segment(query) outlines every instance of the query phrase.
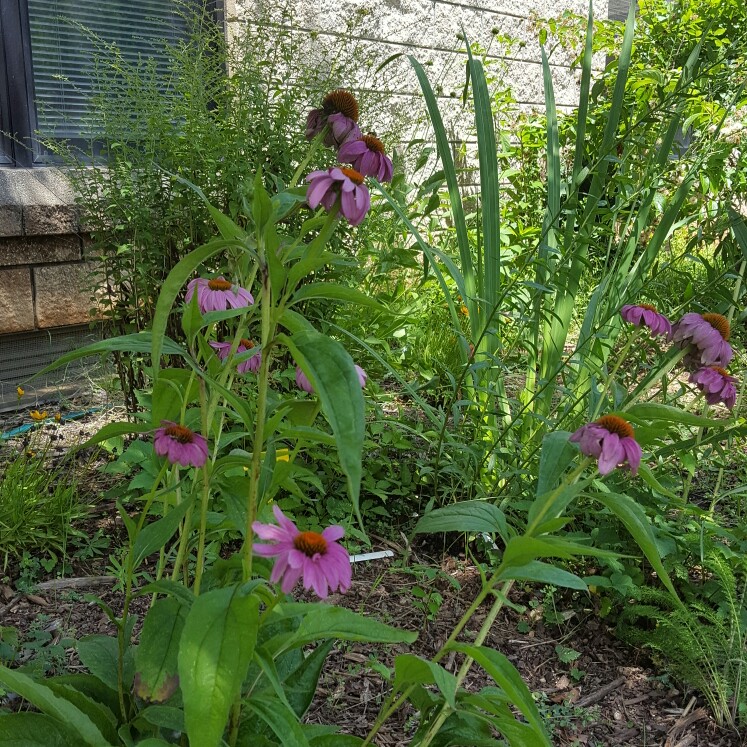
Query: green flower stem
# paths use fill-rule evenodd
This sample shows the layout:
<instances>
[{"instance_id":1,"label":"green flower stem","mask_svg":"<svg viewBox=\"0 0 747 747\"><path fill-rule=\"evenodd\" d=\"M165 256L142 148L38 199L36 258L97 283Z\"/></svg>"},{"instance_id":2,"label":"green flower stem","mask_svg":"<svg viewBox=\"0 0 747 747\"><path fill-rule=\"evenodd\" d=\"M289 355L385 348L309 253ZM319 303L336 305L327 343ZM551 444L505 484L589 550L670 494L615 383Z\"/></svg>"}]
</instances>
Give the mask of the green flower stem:
<instances>
[{"instance_id":1,"label":"green flower stem","mask_svg":"<svg viewBox=\"0 0 747 747\"><path fill-rule=\"evenodd\" d=\"M500 591L494 590L506 568L502 562L462 616L447 639L432 659L436 663L445 656L464 628L487 597L491 594L496 594L496 599L475 640L475 645L482 645L506 600L515 580L511 579L505 581ZM552 492L545 502L545 506L525 532L525 536L532 536L535 528L540 525L546 514L562 491L575 482L590 462L590 458L585 458L574 470L567 474L558 486ZM415 686L409 686L398 696L390 695L361 746L369 745L386 720L406 701ZM444 703L439 713L419 747L429 744L437 733L450 712L449 706ZM474 661L468 656L457 675L457 687L463 681Z\"/></svg>"},{"instance_id":2,"label":"green flower stem","mask_svg":"<svg viewBox=\"0 0 747 747\"><path fill-rule=\"evenodd\" d=\"M611 371L608 374L605 379L594 411L589 420L594 422L599 416L604 405L606 396L622 363L626 360L627 355L634 343L638 341L641 337L641 329L636 328L634 332L630 335L628 340L620 352L617 360Z\"/></svg>"},{"instance_id":3,"label":"green flower stem","mask_svg":"<svg viewBox=\"0 0 747 747\"><path fill-rule=\"evenodd\" d=\"M127 643L125 639L129 609L132 597L132 583L134 571L134 545L138 535L142 529L156 495L159 486L168 468L169 461L165 460L151 488L136 526L135 536L130 541L130 546L127 558L127 570L123 610L122 616L117 623L118 657L117 666L117 685L120 710L124 720L128 720L124 698L124 659Z\"/></svg>"},{"instance_id":4,"label":"green flower stem","mask_svg":"<svg viewBox=\"0 0 747 747\"><path fill-rule=\"evenodd\" d=\"M657 382L669 373L674 367L678 363L686 356L690 349L689 345L678 351L658 368L648 374L630 395L626 399L620 410L625 411L634 404Z\"/></svg>"},{"instance_id":5,"label":"green flower stem","mask_svg":"<svg viewBox=\"0 0 747 747\"><path fill-rule=\"evenodd\" d=\"M682 498L683 504L687 502L694 477L694 469L691 473L689 470L683 487ZM696 439L693 451L697 451L699 447L703 437L705 429L705 426L701 425L698 429L696 436ZM709 407L708 403L704 402L702 413L703 418L707 416Z\"/></svg>"},{"instance_id":6,"label":"green flower stem","mask_svg":"<svg viewBox=\"0 0 747 747\"><path fill-rule=\"evenodd\" d=\"M733 318L741 293L742 286L744 282L745 271L747 270L747 260L743 260L740 264L736 281L732 296L732 302L727 315L727 319L730 325L731 325Z\"/></svg>"},{"instance_id":7,"label":"green flower stem","mask_svg":"<svg viewBox=\"0 0 747 747\"><path fill-rule=\"evenodd\" d=\"M198 548L196 564L194 585L193 588L195 595L199 595L204 563L207 518L210 494L208 469L206 464L202 471L202 491L200 511L200 520L198 540ZM203 433L207 433L208 426L205 384L204 379L200 379L200 398L202 421L202 427ZM185 533L188 533L189 527L185 524Z\"/></svg>"},{"instance_id":8,"label":"green flower stem","mask_svg":"<svg viewBox=\"0 0 747 747\"><path fill-rule=\"evenodd\" d=\"M261 347L262 359L258 379L257 407L250 473L249 493L247 501L247 523L245 529L244 552L244 581L250 580L252 571L253 530L252 526L257 516L257 503L261 466L262 449L264 441L264 430L266 415L269 372L271 357L271 341L274 334L274 325L272 321L272 308L271 285L268 271L266 265L262 272L261 317L262 339Z\"/></svg>"},{"instance_id":9,"label":"green flower stem","mask_svg":"<svg viewBox=\"0 0 747 747\"><path fill-rule=\"evenodd\" d=\"M179 465L174 463L172 471L172 482L175 486L175 500L177 507L181 502L181 492L179 470ZM166 554L165 547L161 547L159 554L159 559L156 572L156 582L162 578L166 564ZM163 517L168 513L168 501L165 493L164 495L163 506ZM157 593L153 593L151 601L151 607L155 602L157 597ZM183 423L183 414L182 421Z\"/></svg>"},{"instance_id":10,"label":"green flower stem","mask_svg":"<svg viewBox=\"0 0 747 747\"><path fill-rule=\"evenodd\" d=\"M308 152L297 168L289 184L289 188L295 187L309 163L319 148L323 144L323 140L329 129L328 125L325 125L321 132L317 134L311 143Z\"/></svg>"},{"instance_id":11,"label":"green flower stem","mask_svg":"<svg viewBox=\"0 0 747 747\"><path fill-rule=\"evenodd\" d=\"M474 641L474 646L480 647L487 637L516 580L511 579L504 583ZM445 701L439 711L418 747L427 747L435 737L443 724L453 710ZM456 685L457 689L465 679L474 661L471 656L467 656L456 676Z\"/></svg>"}]
</instances>

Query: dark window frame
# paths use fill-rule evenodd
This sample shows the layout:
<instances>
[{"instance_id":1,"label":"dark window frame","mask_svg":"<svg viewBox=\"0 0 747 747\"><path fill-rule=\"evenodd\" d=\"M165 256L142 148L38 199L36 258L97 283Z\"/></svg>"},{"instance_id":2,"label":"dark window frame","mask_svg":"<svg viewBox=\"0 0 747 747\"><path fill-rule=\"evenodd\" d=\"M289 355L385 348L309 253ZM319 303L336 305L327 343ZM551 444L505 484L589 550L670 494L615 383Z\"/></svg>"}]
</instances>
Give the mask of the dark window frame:
<instances>
[{"instance_id":1,"label":"dark window frame","mask_svg":"<svg viewBox=\"0 0 747 747\"><path fill-rule=\"evenodd\" d=\"M12 167L25 168L48 165L50 161L36 138L37 122L37 110L34 91L30 28L27 0L0 0L0 168ZM204 0L205 9L212 14L219 27L225 29L224 0ZM9 138L4 132L8 132L13 135Z\"/></svg>"}]
</instances>

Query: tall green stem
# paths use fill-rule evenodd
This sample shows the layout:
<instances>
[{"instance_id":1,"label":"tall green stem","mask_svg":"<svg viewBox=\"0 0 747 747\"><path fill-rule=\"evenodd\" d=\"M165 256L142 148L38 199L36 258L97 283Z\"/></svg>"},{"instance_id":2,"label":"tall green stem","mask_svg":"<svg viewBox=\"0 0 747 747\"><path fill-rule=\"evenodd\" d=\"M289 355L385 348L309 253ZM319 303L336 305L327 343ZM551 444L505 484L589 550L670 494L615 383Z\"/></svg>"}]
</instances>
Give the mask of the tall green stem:
<instances>
[{"instance_id":1,"label":"tall green stem","mask_svg":"<svg viewBox=\"0 0 747 747\"><path fill-rule=\"evenodd\" d=\"M257 504L261 465L261 459L264 441L264 429L266 414L270 358L271 360L271 342L273 334L271 284L268 270L266 264L262 269L261 319L262 341L262 357L258 379L257 404L255 430L250 471L249 493L247 503L247 522L245 530L244 553L244 581L251 579L252 565L253 531L252 526L257 516Z\"/></svg>"},{"instance_id":2,"label":"tall green stem","mask_svg":"<svg viewBox=\"0 0 747 747\"><path fill-rule=\"evenodd\" d=\"M207 518L210 492L209 487L209 477L206 463L202 470L202 491L200 513L200 519L198 543L198 549L195 572L194 591L195 595L199 595L204 563L204 559L206 539ZM204 379L200 378L200 394L202 429L204 434L208 434L208 427L205 384ZM185 524L185 533L188 532L188 528Z\"/></svg>"},{"instance_id":3,"label":"tall green stem","mask_svg":"<svg viewBox=\"0 0 747 747\"><path fill-rule=\"evenodd\" d=\"M443 658L482 603L491 593L496 595L496 599L475 640L475 645L482 645L506 600L515 580L511 579L505 581L500 591L494 590L507 568L501 563L489 580L485 582L482 588L433 658L434 663ZM586 457L576 468L567 474L561 482L544 501L542 508L526 531L524 536L532 536L537 527L541 525L547 513L555 503L555 499L569 486L575 482L591 460ZM408 686L398 696L390 695L370 731L360 747L371 744L373 739L387 719L406 701L415 686ZM450 713L448 705L443 704L439 713L426 735L425 739L420 746L428 745ZM457 674L457 686L463 681L473 662L469 656Z\"/></svg>"},{"instance_id":4,"label":"tall green stem","mask_svg":"<svg viewBox=\"0 0 747 747\"><path fill-rule=\"evenodd\" d=\"M314 138L306 155L299 165L294 173L289 185L290 188L295 187L313 157L323 142L323 140L327 133L329 128L326 124L322 131Z\"/></svg>"}]
</instances>

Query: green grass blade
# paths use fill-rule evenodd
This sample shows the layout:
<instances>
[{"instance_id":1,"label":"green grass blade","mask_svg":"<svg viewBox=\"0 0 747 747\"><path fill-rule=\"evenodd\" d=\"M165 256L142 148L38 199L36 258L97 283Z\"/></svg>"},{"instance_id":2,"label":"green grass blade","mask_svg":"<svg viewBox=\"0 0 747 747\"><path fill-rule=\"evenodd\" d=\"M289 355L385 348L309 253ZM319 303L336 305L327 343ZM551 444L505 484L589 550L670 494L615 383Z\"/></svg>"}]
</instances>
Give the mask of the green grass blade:
<instances>
[{"instance_id":1,"label":"green grass blade","mask_svg":"<svg viewBox=\"0 0 747 747\"><path fill-rule=\"evenodd\" d=\"M449 194L451 208L460 256L465 294L463 298L469 309L473 338L479 337L476 292L477 285L463 206L460 193L458 180L450 145L434 92L420 63L412 56L407 56L419 80L434 131L438 155L441 160Z\"/></svg>"},{"instance_id":2,"label":"green grass blade","mask_svg":"<svg viewBox=\"0 0 747 747\"><path fill-rule=\"evenodd\" d=\"M474 58L467 42L468 69L473 91L480 177L480 197L484 250L482 268L478 268L484 290L484 302L477 311L482 327L492 308L498 301L500 293L500 236L499 183L496 142L493 115L489 93L482 63ZM490 352L494 352L500 344L499 339L494 339L491 346L487 334L485 338L490 346Z\"/></svg>"}]
</instances>

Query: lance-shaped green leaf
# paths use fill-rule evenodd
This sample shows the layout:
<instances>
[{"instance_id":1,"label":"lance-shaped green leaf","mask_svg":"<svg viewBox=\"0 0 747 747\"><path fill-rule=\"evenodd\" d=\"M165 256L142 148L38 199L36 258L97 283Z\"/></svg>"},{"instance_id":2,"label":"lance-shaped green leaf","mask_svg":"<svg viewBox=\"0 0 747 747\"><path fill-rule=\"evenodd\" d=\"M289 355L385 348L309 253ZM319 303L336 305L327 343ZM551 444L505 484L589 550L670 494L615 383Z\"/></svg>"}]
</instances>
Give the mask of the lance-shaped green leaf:
<instances>
[{"instance_id":1,"label":"lance-shaped green leaf","mask_svg":"<svg viewBox=\"0 0 747 747\"><path fill-rule=\"evenodd\" d=\"M186 513L194 498L191 496L185 499L162 518L145 526L138 534L133 548L134 560L134 568L137 568L144 559L164 546L173 536Z\"/></svg>"},{"instance_id":2,"label":"lance-shaped green leaf","mask_svg":"<svg viewBox=\"0 0 747 747\"><path fill-rule=\"evenodd\" d=\"M677 423L685 425L721 428L730 424L730 421L707 418L693 413L687 412L678 407L657 403L642 402L634 404L624 412L617 413L622 417L629 418L635 422L640 421L660 421Z\"/></svg>"},{"instance_id":3,"label":"lance-shaped green leaf","mask_svg":"<svg viewBox=\"0 0 747 747\"><path fill-rule=\"evenodd\" d=\"M13 691L33 705L43 713L65 724L72 733L76 735L82 745L90 745L90 747L105 747L111 744L104 737L101 732L87 715L67 700L58 696L48 687L17 670L11 670L4 666L0 665L0 682L9 690Z\"/></svg>"},{"instance_id":4,"label":"lance-shaped green leaf","mask_svg":"<svg viewBox=\"0 0 747 747\"><path fill-rule=\"evenodd\" d=\"M296 362L308 378L321 403L323 411L331 427L336 440L338 455L342 469L347 478L348 489L354 511L362 528L363 523L359 507L360 484L362 469L361 464L365 425L364 420L364 400L360 384L353 360L342 345L335 340L315 331L299 331L291 337L279 334L278 341L287 345Z\"/></svg>"},{"instance_id":5,"label":"lance-shaped green leaf","mask_svg":"<svg viewBox=\"0 0 747 747\"><path fill-rule=\"evenodd\" d=\"M456 695L458 684L456 677L433 661L423 659L412 654L404 654L396 657L395 662L395 677L393 685L394 691L403 690L412 684L429 685L434 684L438 687L446 702L452 710L456 710Z\"/></svg>"},{"instance_id":6,"label":"lance-shaped green leaf","mask_svg":"<svg viewBox=\"0 0 747 747\"><path fill-rule=\"evenodd\" d=\"M20 712L0 715L0 747L77 747L78 741L73 732L67 729L64 725L50 717L40 713Z\"/></svg>"},{"instance_id":7,"label":"lance-shaped green leaf","mask_svg":"<svg viewBox=\"0 0 747 747\"><path fill-rule=\"evenodd\" d=\"M588 585L578 576L555 566L541 561L533 560L520 565L507 565L500 571L499 578L503 580L522 580L586 591Z\"/></svg>"},{"instance_id":8,"label":"lance-shaped green leaf","mask_svg":"<svg viewBox=\"0 0 747 747\"><path fill-rule=\"evenodd\" d=\"M668 574L662 563L660 554L656 544L652 528L644 511L632 498L624 494L599 491L589 497L601 502L613 513L618 517L636 542L661 580L677 603L681 603Z\"/></svg>"},{"instance_id":9,"label":"lance-shaped green leaf","mask_svg":"<svg viewBox=\"0 0 747 747\"><path fill-rule=\"evenodd\" d=\"M320 282L301 286L294 294L288 305L290 306L304 300L321 298L340 301L368 307L381 311L387 311L387 307L366 294L354 288L336 283Z\"/></svg>"},{"instance_id":10,"label":"lance-shaped green leaf","mask_svg":"<svg viewBox=\"0 0 747 747\"><path fill-rule=\"evenodd\" d=\"M456 643L449 646L454 650L461 652L475 660L507 695L513 704L517 707L534 730L537 738L536 747L551 747L550 739L545 729L544 724L530 692L516 669L504 655L493 649L483 646L477 646Z\"/></svg>"},{"instance_id":11,"label":"lance-shaped green leaf","mask_svg":"<svg viewBox=\"0 0 747 747\"><path fill-rule=\"evenodd\" d=\"M186 727L190 743L204 747L218 747L224 732L230 709L239 692L253 654L257 636L259 615L259 599L235 587L225 587L202 594L194 602L187 617L182 633L178 657L179 678L183 696Z\"/></svg>"},{"instance_id":12,"label":"lance-shaped green leaf","mask_svg":"<svg viewBox=\"0 0 747 747\"><path fill-rule=\"evenodd\" d=\"M415 533L466 532L476 532L497 533L506 543L511 535L508 527L504 513L495 505L486 501L475 500L461 502L430 511L420 518L415 528Z\"/></svg>"},{"instance_id":13,"label":"lance-shaped green leaf","mask_svg":"<svg viewBox=\"0 0 747 747\"><path fill-rule=\"evenodd\" d=\"M136 695L147 702L162 703L169 699L178 687L177 660L180 639L188 610L175 596L156 600L146 616L140 638L140 643L135 653L135 667L134 690Z\"/></svg>"}]
</instances>

